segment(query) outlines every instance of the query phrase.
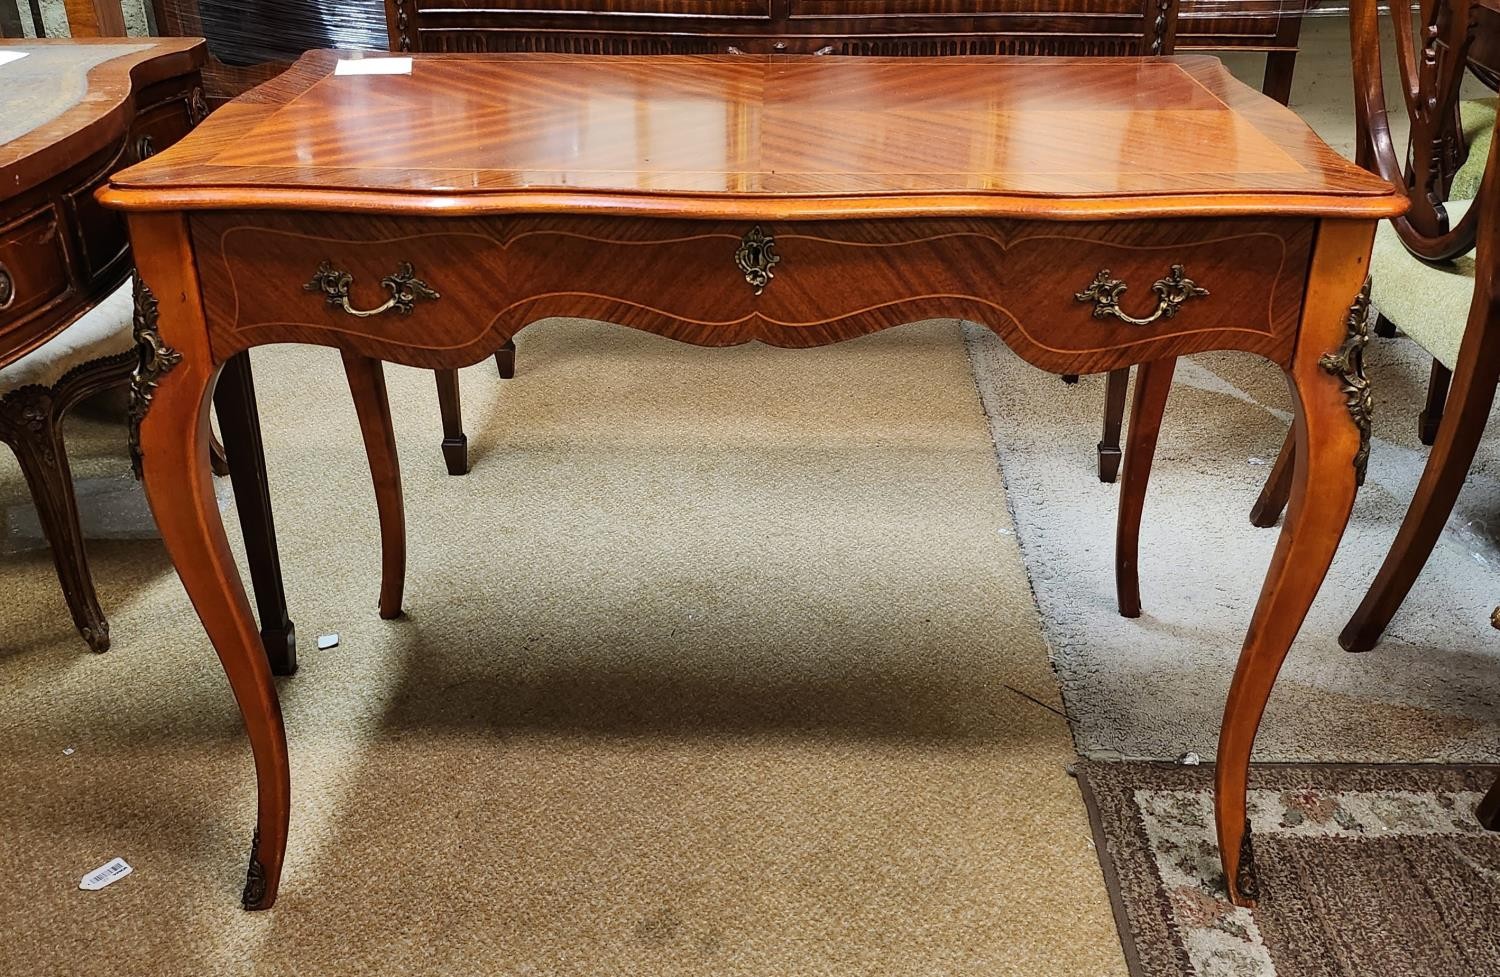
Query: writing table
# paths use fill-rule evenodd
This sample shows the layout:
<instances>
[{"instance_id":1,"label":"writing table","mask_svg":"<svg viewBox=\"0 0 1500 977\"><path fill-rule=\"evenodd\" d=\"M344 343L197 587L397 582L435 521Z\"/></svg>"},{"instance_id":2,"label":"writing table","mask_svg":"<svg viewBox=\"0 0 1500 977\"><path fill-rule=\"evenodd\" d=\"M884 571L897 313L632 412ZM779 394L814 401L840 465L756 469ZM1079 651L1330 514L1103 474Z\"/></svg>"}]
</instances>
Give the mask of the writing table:
<instances>
[{"instance_id":1,"label":"writing table","mask_svg":"<svg viewBox=\"0 0 1500 977\"><path fill-rule=\"evenodd\" d=\"M142 281L139 439L146 490L173 561L225 668L250 736L258 784L258 822L242 903L259 910L275 902L287 839L290 799L287 747L277 696L207 478L208 399L223 363L253 346L294 341L341 350L374 470L383 541L382 614L399 614L405 555L399 481L380 361L452 369L482 360L530 323L553 315L602 319L700 345L820 346L927 317L960 317L989 326L1023 359L1054 373L1089 373L1142 364L1137 414L1158 418L1176 356L1221 348L1259 353L1285 370L1295 403L1296 477L1290 508L1227 695L1214 792L1219 843L1231 897L1250 905L1257 895L1245 812L1247 768L1256 729L1277 672L1340 542L1368 450L1370 395L1360 367L1368 257L1376 223L1405 206L1390 186L1332 153L1292 112L1237 82L1212 58L1089 59L992 57L921 60L784 56L583 57L554 55L418 55L407 75L336 75L336 53L311 52L284 74L225 106L180 144L114 176L100 199L127 212ZM1122 611L1135 595L1135 540L1156 425L1132 425L1118 536Z\"/></svg>"}]
</instances>

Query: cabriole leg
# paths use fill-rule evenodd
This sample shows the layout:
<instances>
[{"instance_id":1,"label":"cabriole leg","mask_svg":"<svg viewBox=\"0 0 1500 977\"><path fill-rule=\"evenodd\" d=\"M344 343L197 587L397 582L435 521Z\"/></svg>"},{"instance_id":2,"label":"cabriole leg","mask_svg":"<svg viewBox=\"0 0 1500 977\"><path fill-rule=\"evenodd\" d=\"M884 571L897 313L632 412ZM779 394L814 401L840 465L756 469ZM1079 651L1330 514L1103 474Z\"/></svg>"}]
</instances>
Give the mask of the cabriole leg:
<instances>
[{"instance_id":1,"label":"cabriole leg","mask_svg":"<svg viewBox=\"0 0 1500 977\"><path fill-rule=\"evenodd\" d=\"M210 395L217 373L210 354L186 224L179 215L132 214L131 237L139 268L136 302L136 331L140 362L132 381L130 414L136 459L157 525L183 585L219 657L244 721L251 745L257 781L258 814L242 901L246 909L268 909L275 901L286 847L290 799L290 780L286 740L278 696L214 497L209 466Z\"/></svg>"},{"instance_id":2,"label":"cabriole leg","mask_svg":"<svg viewBox=\"0 0 1500 977\"><path fill-rule=\"evenodd\" d=\"M1296 352L1288 372L1295 414L1295 461L1288 512L1246 636L1225 705L1215 769L1215 806L1217 834L1230 897L1237 905L1254 905L1258 895L1247 815L1248 767L1259 723L1281 665L1324 578L1345 529L1364 470L1369 446L1370 394L1362 370L1362 349L1368 337L1368 289L1360 290L1352 308L1348 304L1367 268L1373 224L1324 222L1313 261Z\"/></svg>"},{"instance_id":3,"label":"cabriole leg","mask_svg":"<svg viewBox=\"0 0 1500 977\"><path fill-rule=\"evenodd\" d=\"M1275 525L1286 505L1291 491L1295 454L1294 429L1289 429L1257 500L1251 509L1250 518L1252 525L1262 528L1269 528Z\"/></svg>"},{"instance_id":4,"label":"cabriole leg","mask_svg":"<svg viewBox=\"0 0 1500 977\"><path fill-rule=\"evenodd\" d=\"M1124 458L1124 468L1117 519L1116 560L1117 599L1120 615L1129 618L1139 617L1141 611L1138 568L1139 534L1145 498L1161 425L1177 359L1169 358L1137 366L1135 391Z\"/></svg>"},{"instance_id":5,"label":"cabriole leg","mask_svg":"<svg viewBox=\"0 0 1500 977\"><path fill-rule=\"evenodd\" d=\"M0 434L11 445L29 489L75 627L93 652L104 652L110 647L109 626L99 602L89 568L74 488L61 428L62 415L51 388L33 385L13 391L0 401Z\"/></svg>"},{"instance_id":6,"label":"cabriole leg","mask_svg":"<svg viewBox=\"0 0 1500 977\"><path fill-rule=\"evenodd\" d=\"M403 498L397 451L382 363L379 359L343 352L343 363L360 424L375 491L382 549L382 568L379 607L380 616L385 619L400 618L406 562L406 547Z\"/></svg>"}]
</instances>

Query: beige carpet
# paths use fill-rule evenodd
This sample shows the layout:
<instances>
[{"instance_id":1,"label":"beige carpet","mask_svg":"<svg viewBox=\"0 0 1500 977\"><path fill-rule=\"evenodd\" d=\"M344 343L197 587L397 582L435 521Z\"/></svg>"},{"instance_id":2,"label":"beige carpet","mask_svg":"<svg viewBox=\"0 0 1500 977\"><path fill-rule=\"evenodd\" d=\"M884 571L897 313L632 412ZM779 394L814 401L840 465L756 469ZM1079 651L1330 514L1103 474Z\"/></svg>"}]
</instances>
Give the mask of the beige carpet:
<instances>
[{"instance_id":1,"label":"beige carpet","mask_svg":"<svg viewBox=\"0 0 1500 977\"><path fill-rule=\"evenodd\" d=\"M1073 753L957 325L929 323L818 351L698 350L611 326L553 321L523 335L518 379L502 385L487 364L464 372L475 471L457 479L442 474L431 374L391 367L412 539L406 621L381 622L374 613L378 560L372 497L337 356L326 350L255 351L292 613L301 637L301 673L281 683L293 761L292 841L280 904L267 915L237 909L253 809L249 759L226 683L158 542L117 540L91 546L115 648L95 658L72 633L45 551L27 547L23 488L8 456L0 480L13 554L0 561L0 736L0 973L366 973L595 975L1120 974L1124 968L1077 788L1063 771ZM117 428L81 422L74 432L77 471L116 535L128 535L134 493ZM78 891L81 875L118 854L136 873L99 893ZM341 645L319 653L316 635L337 631Z\"/></svg>"}]
</instances>

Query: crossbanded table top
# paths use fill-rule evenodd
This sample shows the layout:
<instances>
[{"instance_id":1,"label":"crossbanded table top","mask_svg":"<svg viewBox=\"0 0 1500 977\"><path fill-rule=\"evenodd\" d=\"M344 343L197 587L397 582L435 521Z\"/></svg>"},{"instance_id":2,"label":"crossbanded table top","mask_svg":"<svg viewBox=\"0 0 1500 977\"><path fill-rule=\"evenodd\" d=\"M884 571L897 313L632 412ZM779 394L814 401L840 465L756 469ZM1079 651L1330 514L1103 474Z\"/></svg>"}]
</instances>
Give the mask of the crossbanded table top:
<instances>
[{"instance_id":1,"label":"crossbanded table top","mask_svg":"<svg viewBox=\"0 0 1500 977\"><path fill-rule=\"evenodd\" d=\"M1213 213L1246 210L1382 216L1401 208L1390 186L1333 153L1295 114L1235 80L1215 58L852 58L804 56L718 56L418 55L408 75L336 75L337 52L305 55L291 70L223 108L179 145L114 177L114 203L138 209L245 204L363 209L705 209L717 212L777 199L788 214L852 210L1012 212L1096 207Z\"/></svg>"}]
</instances>

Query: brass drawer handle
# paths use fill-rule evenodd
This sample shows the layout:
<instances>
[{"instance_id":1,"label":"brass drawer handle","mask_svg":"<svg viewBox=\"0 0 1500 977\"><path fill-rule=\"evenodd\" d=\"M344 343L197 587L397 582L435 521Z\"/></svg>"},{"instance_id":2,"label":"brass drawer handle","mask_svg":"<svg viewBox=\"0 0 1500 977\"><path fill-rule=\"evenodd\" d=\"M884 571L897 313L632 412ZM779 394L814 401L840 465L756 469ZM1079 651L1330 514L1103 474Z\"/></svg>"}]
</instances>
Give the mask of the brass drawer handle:
<instances>
[{"instance_id":1,"label":"brass drawer handle","mask_svg":"<svg viewBox=\"0 0 1500 977\"><path fill-rule=\"evenodd\" d=\"M1121 297L1128 287L1124 282L1113 279L1108 269L1101 270L1087 289L1074 295L1078 302L1094 302L1093 318L1114 317L1131 325L1149 325L1162 318L1174 318L1182 304L1190 298L1208 296L1209 292L1184 275L1184 266L1173 264L1168 276L1155 282L1152 287L1158 298L1157 309L1146 318L1136 318L1123 311L1119 305Z\"/></svg>"},{"instance_id":2,"label":"brass drawer handle","mask_svg":"<svg viewBox=\"0 0 1500 977\"><path fill-rule=\"evenodd\" d=\"M342 309L345 313L358 317L372 317L393 310L401 314L410 314L417 299L437 300L441 295L415 276L413 266L408 262L401 262L396 273L382 278L380 284L391 293L390 298L378 307L364 310L356 309L350 304L349 293L353 280L352 274L336 268L328 260L320 264L315 276L303 286L306 291L322 291L328 306Z\"/></svg>"},{"instance_id":3,"label":"brass drawer handle","mask_svg":"<svg viewBox=\"0 0 1500 977\"><path fill-rule=\"evenodd\" d=\"M754 294L760 295L774 275L772 268L782 260L775 252L775 240L771 235L764 233L760 226L756 225L745 234L735 255L735 262L749 285L754 289Z\"/></svg>"},{"instance_id":4,"label":"brass drawer handle","mask_svg":"<svg viewBox=\"0 0 1500 977\"><path fill-rule=\"evenodd\" d=\"M8 269L0 263L0 310L8 307L12 302L15 296L15 289L14 280Z\"/></svg>"}]
</instances>

